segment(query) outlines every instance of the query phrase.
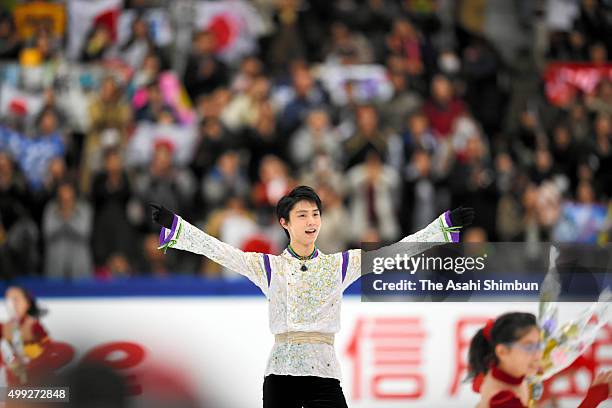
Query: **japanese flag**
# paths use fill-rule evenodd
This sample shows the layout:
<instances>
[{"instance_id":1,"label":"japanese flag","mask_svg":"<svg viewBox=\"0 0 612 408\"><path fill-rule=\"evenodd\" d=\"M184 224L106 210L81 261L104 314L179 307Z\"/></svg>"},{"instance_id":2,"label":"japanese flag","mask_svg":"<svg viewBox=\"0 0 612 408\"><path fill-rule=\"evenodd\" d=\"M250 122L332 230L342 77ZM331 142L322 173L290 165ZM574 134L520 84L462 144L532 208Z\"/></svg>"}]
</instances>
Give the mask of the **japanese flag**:
<instances>
[{"instance_id":1,"label":"japanese flag","mask_svg":"<svg viewBox=\"0 0 612 408\"><path fill-rule=\"evenodd\" d=\"M43 104L43 96L39 93L32 93L17 89L6 83L0 87L0 116L6 116L10 114L18 116L33 117L37 115L41 111Z\"/></svg>"},{"instance_id":2,"label":"japanese flag","mask_svg":"<svg viewBox=\"0 0 612 408\"><path fill-rule=\"evenodd\" d=\"M263 34L264 26L263 20L254 7L246 1L234 0L226 0L222 1L197 3L195 30L210 30L216 36L219 56L227 62L231 62L251 53L256 50L256 40L259 35Z\"/></svg>"}]
</instances>

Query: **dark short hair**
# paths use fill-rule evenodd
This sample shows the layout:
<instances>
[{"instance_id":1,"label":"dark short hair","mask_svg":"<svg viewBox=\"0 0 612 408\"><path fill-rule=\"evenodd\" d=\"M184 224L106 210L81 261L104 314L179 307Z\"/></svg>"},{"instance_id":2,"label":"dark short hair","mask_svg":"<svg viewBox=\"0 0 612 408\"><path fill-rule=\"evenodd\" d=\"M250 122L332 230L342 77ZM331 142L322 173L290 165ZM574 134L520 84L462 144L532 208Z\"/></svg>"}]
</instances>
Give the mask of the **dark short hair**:
<instances>
[{"instance_id":1,"label":"dark short hair","mask_svg":"<svg viewBox=\"0 0 612 408\"><path fill-rule=\"evenodd\" d=\"M276 212L279 223L282 218L289 221L289 213L298 202L303 200L311 202L315 204L322 215L322 206L320 198L316 192L310 187L302 185L295 188L279 200L276 207ZM284 231L289 239L290 238L288 232L285 228Z\"/></svg>"}]
</instances>

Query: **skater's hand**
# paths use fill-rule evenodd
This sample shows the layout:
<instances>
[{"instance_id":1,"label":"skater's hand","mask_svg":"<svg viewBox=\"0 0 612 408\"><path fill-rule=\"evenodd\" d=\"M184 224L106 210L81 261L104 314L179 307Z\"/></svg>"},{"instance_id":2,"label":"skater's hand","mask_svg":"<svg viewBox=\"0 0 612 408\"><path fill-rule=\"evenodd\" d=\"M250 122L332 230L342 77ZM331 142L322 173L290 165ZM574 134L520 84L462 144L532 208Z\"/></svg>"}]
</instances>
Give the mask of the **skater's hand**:
<instances>
[{"instance_id":1,"label":"skater's hand","mask_svg":"<svg viewBox=\"0 0 612 408\"><path fill-rule=\"evenodd\" d=\"M450 213L450 217L452 226L458 226L465 227L471 225L473 221L475 213L474 209L470 207L465 207L461 206L452 210Z\"/></svg>"},{"instance_id":2,"label":"skater's hand","mask_svg":"<svg viewBox=\"0 0 612 408\"><path fill-rule=\"evenodd\" d=\"M174 218L174 214L169 210L163 206L159 204L150 202L149 205L151 207L152 219L154 222L166 228L171 229Z\"/></svg>"}]
</instances>

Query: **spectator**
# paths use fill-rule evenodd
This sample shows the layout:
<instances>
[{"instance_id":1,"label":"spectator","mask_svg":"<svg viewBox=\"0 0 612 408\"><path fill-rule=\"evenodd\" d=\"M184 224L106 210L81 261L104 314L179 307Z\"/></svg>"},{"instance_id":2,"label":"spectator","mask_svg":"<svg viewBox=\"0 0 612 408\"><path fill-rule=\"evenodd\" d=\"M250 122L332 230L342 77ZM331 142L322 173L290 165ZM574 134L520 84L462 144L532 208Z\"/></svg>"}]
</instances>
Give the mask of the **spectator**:
<instances>
[{"instance_id":1,"label":"spectator","mask_svg":"<svg viewBox=\"0 0 612 408\"><path fill-rule=\"evenodd\" d=\"M202 179L212 168L223 153L233 145L232 141L234 137L223 125L221 121L218 117L210 117L202 120L199 127L199 135L196 142L195 151L191 164L191 167L197 179Z\"/></svg>"},{"instance_id":2,"label":"spectator","mask_svg":"<svg viewBox=\"0 0 612 408\"><path fill-rule=\"evenodd\" d=\"M326 53L326 63L345 65L360 64L370 64L373 60L373 53L369 43L362 35L351 31L347 25L340 21L332 23L331 30L331 43L329 49Z\"/></svg>"},{"instance_id":3,"label":"spectator","mask_svg":"<svg viewBox=\"0 0 612 408\"><path fill-rule=\"evenodd\" d=\"M463 233L462 242L473 244L485 243L489 241L486 232L483 228L479 227L470 227Z\"/></svg>"},{"instance_id":4,"label":"spectator","mask_svg":"<svg viewBox=\"0 0 612 408\"><path fill-rule=\"evenodd\" d=\"M536 147L543 144L543 138L538 128L538 122L535 113L529 110L525 110L521 113L519 125L515 132L511 135L511 139L510 143L512 151L515 157L520 157L522 166L530 166L534 161L534 155Z\"/></svg>"},{"instance_id":5,"label":"spectator","mask_svg":"<svg viewBox=\"0 0 612 408\"><path fill-rule=\"evenodd\" d=\"M184 79L184 83L187 91L192 100L196 100L200 96L211 92L220 87L227 85L228 81L227 69L221 61L216 57L216 40L214 34L208 31L200 31L195 36L191 54L188 60Z\"/></svg>"},{"instance_id":6,"label":"spectator","mask_svg":"<svg viewBox=\"0 0 612 408\"><path fill-rule=\"evenodd\" d=\"M605 65L608 61L607 56L608 55L607 50L604 44L600 42L594 44L589 47L589 55L591 63L597 66L601 66Z\"/></svg>"},{"instance_id":7,"label":"spectator","mask_svg":"<svg viewBox=\"0 0 612 408\"><path fill-rule=\"evenodd\" d=\"M293 162L298 168L303 170L309 167L315 155L320 154L328 155L335 163L341 163L342 155L340 141L340 136L332 127L327 113L323 110L312 110L308 115L305 125L296 132L292 137L290 147L290 156Z\"/></svg>"},{"instance_id":8,"label":"spectator","mask_svg":"<svg viewBox=\"0 0 612 408\"><path fill-rule=\"evenodd\" d=\"M612 121L610 116L606 114L601 114L597 117L595 126L596 134L594 153L596 158L596 165L594 178L596 191L598 196L602 196L606 198L612 198L612 149L611 145L612 141Z\"/></svg>"},{"instance_id":9,"label":"spectator","mask_svg":"<svg viewBox=\"0 0 612 408\"><path fill-rule=\"evenodd\" d=\"M16 59L20 52L21 44L13 19L9 14L3 13L0 16L0 59L6 60L9 59Z\"/></svg>"},{"instance_id":10,"label":"spectator","mask_svg":"<svg viewBox=\"0 0 612 408\"><path fill-rule=\"evenodd\" d=\"M53 199L56 195L58 186L66 179L69 177L68 171L65 159L60 156L54 158L48 163L42 188L35 191L30 191L31 205L32 214L37 225L41 225L44 210L49 201Z\"/></svg>"},{"instance_id":11,"label":"spectator","mask_svg":"<svg viewBox=\"0 0 612 408\"><path fill-rule=\"evenodd\" d=\"M57 99L56 91L51 87L49 87L44 90L43 95L43 104L41 109L37 116L36 122L40 125L42 124L42 119L43 115L50 111L55 115L55 128L63 132L69 124L69 116L66 111L63 107L59 106Z\"/></svg>"},{"instance_id":12,"label":"spectator","mask_svg":"<svg viewBox=\"0 0 612 408\"><path fill-rule=\"evenodd\" d=\"M395 198L398 193L400 179L395 170L389 166L385 165L379 152L371 148L366 154L364 162L350 169L347 175L350 191L350 203L351 223L354 238L358 241L387 243L395 240L400 235L400 228L396 213L396 205Z\"/></svg>"},{"instance_id":13,"label":"spectator","mask_svg":"<svg viewBox=\"0 0 612 408\"><path fill-rule=\"evenodd\" d=\"M173 154L174 148L170 142L161 139L155 145L152 159L147 171L140 172L136 175L133 189L140 208L133 222L148 232L153 232L155 227L147 222L149 220L145 216L145 210L148 203L153 202L160 203L174 211L191 214L193 199L197 189L196 181L189 169L176 166L173 162Z\"/></svg>"},{"instance_id":14,"label":"spectator","mask_svg":"<svg viewBox=\"0 0 612 408\"><path fill-rule=\"evenodd\" d=\"M141 271L145 271L149 273L153 276L167 276L172 269L173 263L172 264L173 257L169 256L158 249L159 243L159 235L154 233L147 233L142 242L142 250L143 258L140 269Z\"/></svg>"},{"instance_id":15,"label":"spectator","mask_svg":"<svg viewBox=\"0 0 612 408\"><path fill-rule=\"evenodd\" d=\"M491 45L484 39L476 39L463 51L463 74L466 84L466 93L465 98L474 116L485 130L485 134L493 134L500 130L500 123L499 119L504 113L504 96L498 84L498 79L503 68L499 57Z\"/></svg>"},{"instance_id":16,"label":"spectator","mask_svg":"<svg viewBox=\"0 0 612 408\"><path fill-rule=\"evenodd\" d=\"M597 91L595 95L586 98L586 105L589 110L593 113L605 113L612 116L612 80L604 80L599 83L597 87Z\"/></svg>"},{"instance_id":17,"label":"spectator","mask_svg":"<svg viewBox=\"0 0 612 408\"><path fill-rule=\"evenodd\" d=\"M612 27L606 15L609 15L609 11L606 12L602 1L594 0L582 0L580 6L580 14L575 23L576 29L582 31L589 42L598 41L605 41L608 50L612 50ZM607 6L609 10L609 3Z\"/></svg>"},{"instance_id":18,"label":"spectator","mask_svg":"<svg viewBox=\"0 0 612 408\"><path fill-rule=\"evenodd\" d=\"M45 276L52 278L85 278L93 275L93 266L89 242L91 237L92 227L92 212L88 202L78 199L75 187L70 182L64 182L58 186L57 197L46 206L43 217L43 231L46 249L45 258Z\"/></svg>"},{"instance_id":19,"label":"spectator","mask_svg":"<svg viewBox=\"0 0 612 408\"><path fill-rule=\"evenodd\" d=\"M529 243L548 242L554 238L553 234L553 227L558 224L562 213L562 206L561 195L554 182L546 182L538 187L530 183L525 190L523 197L524 217L523 222L524 233L520 241Z\"/></svg>"},{"instance_id":20,"label":"spectator","mask_svg":"<svg viewBox=\"0 0 612 408\"><path fill-rule=\"evenodd\" d=\"M39 239L39 231L28 210L27 205L29 201L27 187L24 179L15 168L14 164L7 153L0 151L0 268L2 272L1 279L9 279L21 275L30 275L38 272L40 260L38 243Z\"/></svg>"},{"instance_id":21,"label":"spectator","mask_svg":"<svg viewBox=\"0 0 612 408\"><path fill-rule=\"evenodd\" d=\"M522 209L520 200L528 180L527 176L518 167L515 161L509 153L505 152L500 152L495 158L495 167L497 175L496 186L500 194L496 217L496 236L503 242L510 242L519 240L523 232L522 219Z\"/></svg>"},{"instance_id":22,"label":"spectator","mask_svg":"<svg viewBox=\"0 0 612 408\"><path fill-rule=\"evenodd\" d=\"M403 236L407 236L413 231L419 230L428 225L438 212L438 204L436 194L437 188L436 183L438 182L433 175L432 167L432 159L429 153L424 150L417 149L411 155L410 160L405 170L400 211L400 217Z\"/></svg>"},{"instance_id":23,"label":"spectator","mask_svg":"<svg viewBox=\"0 0 612 408\"><path fill-rule=\"evenodd\" d=\"M423 108L424 112L427 116L436 137L440 139L444 139L448 137L452 130L454 122L465 110L464 103L459 99L455 97L453 87L451 83L447 77L440 75L436 75L431 82L431 97L425 104Z\"/></svg>"},{"instance_id":24,"label":"spectator","mask_svg":"<svg viewBox=\"0 0 612 408\"><path fill-rule=\"evenodd\" d=\"M197 109L198 114L201 119L213 118L220 119L225 108L229 103L231 99L231 94L227 88L220 87L210 94L202 96L198 98Z\"/></svg>"},{"instance_id":25,"label":"spectator","mask_svg":"<svg viewBox=\"0 0 612 408\"><path fill-rule=\"evenodd\" d=\"M353 8L347 8L347 3L337 9L338 16L341 20L350 22L351 26L358 30L368 39L375 56L375 61L383 61L385 49L385 38L392 24L393 19L397 16L399 11L396 2L391 0L369 0L359 3L353 3Z\"/></svg>"},{"instance_id":26,"label":"spectator","mask_svg":"<svg viewBox=\"0 0 612 408\"><path fill-rule=\"evenodd\" d=\"M280 130L284 133L289 134L293 133L302 125L310 109L323 108L329 103L329 97L316 82L308 68L297 63L292 70L292 95L282 112L279 119Z\"/></svg>"},{"instance_id":27,"label":"spectator","mask_svg":"<svg viewBox=\"0 0 612 408\"><path fill-rule=\"evenodd\" d=\"M265 76L260 76L252 79L251 84L244 93L237 94L224 109L221 117L225 126L231 131L235 132L243 129L246 127L253 127L258 120L262 106L266 104L268 100L270 88L269 80Z\"/></svg>"},{"instance_id":28,"label":"spectator","mask_svg":"<svg viewBox=\"0 0 612 408\"><path fill-rule=\"evenodd\" d=\"M347 187L344 176L338 163L330 156L324 153L318 153L313 159L310 166L304 169L301 175L301 185L310 185L314 186L319 185L328 186L333 189L338 195L344 199L346 196Z\"/></svg>"},{"instance_id":29,"label":"spectator","mask_svg":"<svg viewBox=\"0 0 612 408\"><path fill-rule=\"evenodd\" d=\"M576 191L575 198L578 203L586 205L591 205L595 203L595 193L594 189L592 185L589 181L583 180L578 185Z\"/></svg>"},{"instance_id":30,"label":"spectator","mask_svg":"<svg viewBox=\"0 0 612 408\"><path fill-rule=\"evenodd\" d=\"M400 2L401 6L400 12L412 21L413 21L417 27L429 36L433 36L440 27L440 18L438 14L439 8L440 6L436 0L428 0L418 1L404 0L406 1Z\"/></svg>"},{"instance_id":31,"label":"spectator","mask_svg":"<svg viewBox=\"0 0 612 408\"><path fill-rule=\"evenodd\" d=\"M577 183L577 170L579 157L580 153L577 148L573 140L570 132L566 125L562 124L558 124L553 131L553 138L551 150L552 156L552 160L554 164L553 171L556 175L565 177L571 189L574 190Z\"/></svg>"},{"instance_id":32,"label":"spectator","mask_svg":"<svg viewBox=\"0 0 612 408\"><path fill-rule=\"evenodd\" d=\"M141 66L135 71L132 81L132 88L137 89L158 82L161 71L161 60L159 56L154 53L150 53L145 56Z\"/></svg>"},{"instance_id":33,"label":"spectator","mask_svg":"<svg viewBox=\"0 0 612 408\"><path fill-rule=\"evenodd\" d=\"M554 165L551 153L547 148L541 147L536 150L534 164L530 172L530 180L539 186L542 182L552 180L553 172L553 165Z\"/></svg>"},{"instance_id":34,"label":"spectator","mask_svg":"<svg viewBox=\"0 0 612 408\"><path fill-rule=\"evenodd\" d=\"M588 143L592 128L592 124L585 106L579 102L575 102L569 109L569 115L568 124L574 139L579 145L583 146Z\"/></svg>"},{"instance_id":35,"label":"spectator","mask_svg":"<svg viewBox=\"0 0 612 408\"><path fill-rule=\"evenodd\" d=\"M448 179L451 192L451 207L462 205L474 208L479 215L473 226L479 226L484 228L489 238L495 241L495 219L497 202L499 198L495 180L495 174L489 154L480 136L474 136L467 140L464 160L455 162Z\"/></svg>"},{"instance_id":36,"label":"spectator","mask_svg":"<svg viewBox=\"0 0 612 408\"><path fill-rule=\"evenodd\" d=\"M252 237L256 235L258 231L258 227L255 221L255 216L246 206L244 196L228 196L222 205L211 213L206 223L206 231L223 242L231 245L237 248L244 248L244 244ZM236 273L220 266L214 262L207 259L202 259L201 273L206 276L211 277L221 277L225 279L236 279L241 277Z\"/></svg>"},{"instance_id":37,"label":"spectator","mask_svg":"<svg viewBox=\"0 0 612 408\"><path fill-rule=\"evenodd\" d=\"M569 33L557 32L553 33L551 37L551 44L549 52L549 58L562 61L588 61L587 39L582 31L573 28Z\"/></svg>"},{"instance_id":38,"label":"spectator","mask_svg":"<svg viewBox=\"0 0 612 408\"><path fill-rule=\"evenodd\" d=\"M92 173L101 170L102 164L101 146L108 146L112 145L124 147L127 141L127 132L132 116L130 107L122 98L121 90L114 77L108 76L103 79L98 96L89 106L90 126L90 132L86 135L81 162L81 185L84 193L89 192Z\"/></svg>"},{"instance_id":39,"label":"spectator","mask_svg":"<svg viewBox=\"0 0 612 408\"><path fill-rule=\"evenodd\" d=\"M263 75L263 65L261 60L254 56L247 56L241 61L239 70L234 76L231 82L231 91L238 93L242 93L251 87L253 81Z\"/></svg>"},{"instance_id":40,"label":"spectator","mask_svg":"<svg viewBox=\"0 0 612 408\"><path fill-rule=\"evenodd\" d=\"M116 148L110 148L104 152L104 171L95 175L92 188L92 198L94 213L94 226L92 238L93 255L94 263L97 268L110 264L129 263L128 258L132 257L132 246L134 235L126 211L131 195L131 187L121 159L120 151Z\"/></svg>"},{"instance_id":41,"label":"spectator","mask_svg":"<svg viewBox=\"0 0 612 408\"><path fill-rule=\"evenodd\" d=\"M53 96L49 96L48 103L50 104L42 110L37 119L36 123L37 133L41 139L52 139L63 145L63 150L67 151L71 148L72 142L71 138L64 132L60 126L59 110L53 105Z\"/></svg>"},{"instance_id":42,"label":"spectator","mask_svg":"<svg viewBox=\"0 0 612 408\"><path fill-rule=\"evenodd\" d=\"M83 48L81 51L80 60L84 62L93 62L102 60L108 56L113 46L112 34L107 24L101 22L94 25L84 41Z\"/></svg>"},{"instance_id":43,"label":"spectator","mask_svg":"<svg viewBox=\"0 0 612 408\"><path fill-rule=\"evenodd\" d=\"M393 94L391 98L380 106L381 118L383 123L385 123L396 132L402 132L406 118L414 113L421 108L422 102L421 97L415 92L409 89L405 75L399 72L390 72L390 78L393 88Z\"/></svg>"},{"instance_id":44,"label":"spectator","mask_svg":"<svg viewBox=\"0 0 612 408\"><path fill-rule=\"evenodd\" d=\"M425 68L423 57L423 44L418 31L407 19L398 19L393 22L393 28L387 38L387 52L398 56L402 57L403 61L404 72L411 77L419 76L424 72Z\"/></svg>"},{"instance_id":45,"label":"spectator","mask_svg":"<svg viewBox=\"0 0 612 408\"><path fill-rule=\"evenodd\" d=\"M48 62L55 58L57 50L50 35L45 31L40 31L36 37L34 38L32 46L23 48L20 53L19 59L22 66L25 67L35 67Z\"/></svg>"},{"instance_id":46,"label":"spectator","mask_svg":"<svg viewBox=\"0 0 612 408\"><path fill-rule=\"evenodd\" d=\"M28 137L24 134L7 129L0 129L0 135L4 140L7 149L18 163L28 183L30 189L35 192L40 191L43 187L44 180L46 176L46 172L50 162L56 157L64 155L65 145L63 138L57 130L57 118L52 110L46 110L41 115L38 122L38 135L34 137Z\"/></svg>"},{"instance_id":47,"label":"spectator","mask_svg":"<svg viewBox=\"0 0 612 408\"><path fill-rule=\"evenodd\" d=\"M405 155L406 159L410 159L414 151L420 149L425 151L431 155L437 151L438 147L438 142L434 136L432 131L429 125L427 117L422 112L416 112L407 118L407 127L402 134L402 140L404 145Z\"/></svg>"},{"instance_id":48,"label":"spectator","mask_svg":"<svg viewBox=\"0 0 612 408\"><path fill-rule=\"evenodd\" d=\"M312 8L302 7L303 0L282 0L275 3L276 7L272 16L275 26L275 31L269 38L264 41L265 48L263 53L272 72L278 74L286 71L290 62L297 59L315 60L319 59L320 47L324 39L323 28Z\"/></svg>"},{"instance_id":49,"label":"spectator","mask_svg":"<svg viewBox=\"0 0 612 408\"><path fill-rule=\"evenodd\" d=\"M147 20L141 17L136 17L132 23L130 37L125 44L122 45L120 50L124 61L134 69L142 66L144 59L151 53L157 54L155 45L151 36Z\"/></svg>"},{"instance_id":50,"label":"spectator","mask_svg":"<svg viewBox=\"0 0 612 408\"><path fill-rule=\"evenodd\" d=\"M280 198L291 190L294 186L294 182L290 177L286 163L276 156L270 155L263 158L260 165L259 176L259 181L254 185L252 193L254 205L258 208L268 210L272 210Z\"/></svg>"},{"instance_id":51,"label":"spectator","mask_svg":"<svg viewBox=\"0 0 612 408\"><path fill-rule=\"evenodd\" d=\"M165 102L158 82L152 82L146 87L147 91L147 103L135 111L135 120L138 121L159 122L164 114L168 114L170 117L170 122L174 124L178 119L172 107Z\"/></svg>"},{"instance_id":52,"label":"spectator","mask_svg":"<svg viewBox=\"0 0 612 408\"><path fill-rule=\"evenodd\" d=\"M433 52L427 44L421 34L408 19L401 18L394 21L391 33L387 36L386 43L387 53L393 55L401 57L402 61L402 70L411 80L415 80L425 74L428 69L428 59Z\"/></svg>"},{"instance_id":53,"label":"spectator","mask_svg":"<svg viewBox=\"0 0 612 408\"><path fill-rule=\"evenodd\" d=\"M346 100L345 105L337 107L336 119L338 132L342 135L342 139L346 139L350 137L354 134L356 127L356 119L359 103L355 94L355 85L353 81L347 81L344 85Z\"/></svg>"},{"instance_id":54,"label":"spectator","mask_svg":"<svg viewBox=\"0 0 612 408\"><path fill-rule=\"evenodd\" d=\"M346 226L351 225L351 221L349 213L343 203L343 198L339 191L331 184L324 184L318 184L316 190L321 198L324 209L325 225L319 233L317 240L317 247L327 254L336 253L346 250L353 239L352 230Z\"/></svg>"},{"instance_id":55,"label":"spectator","mask_svg":"<svg viewBox=\"0 0 612 408\"><path fill-rule=\"evenodd\" d=\"M268 102L263 102L259 108L259 113L256 121L253 127L248 127L244 133L244 145L250 154L248 168L248 176L252 183L257 181L260 166L264 157L268 155L285 156L287 142L286 138L282 137L279 133L275 115L272 105Z\"/></svg>"},{"instance_id":56,"label":"spectator","mask_svg":"<svg viewBox=\"0 0 612 408\"><path fill-rule=\"evenodd\" d=\"M202 191L204 199L209 207L214 208L219 206L231 197L246 197L249 192L249 184L241 168L240 157L236 151L229 151L222 154L217 161L216 166L211 170L202 183Z\"/></svg>"},{"instance_id":57,"label":"spectator","mask_svg":"<svg viewBox=\"0 0 612 408\"><path fill-rule=\"evenodd\" d=\"M374 149L381 158L389 158L389 137L386 132L382 131L379 126L379 120L377 111L373 106L367 105L359 107L357 111L357 130L346 142L345 146L347 158L347 169L363 162L370 151Z\"/></svg>"}]
</instances>

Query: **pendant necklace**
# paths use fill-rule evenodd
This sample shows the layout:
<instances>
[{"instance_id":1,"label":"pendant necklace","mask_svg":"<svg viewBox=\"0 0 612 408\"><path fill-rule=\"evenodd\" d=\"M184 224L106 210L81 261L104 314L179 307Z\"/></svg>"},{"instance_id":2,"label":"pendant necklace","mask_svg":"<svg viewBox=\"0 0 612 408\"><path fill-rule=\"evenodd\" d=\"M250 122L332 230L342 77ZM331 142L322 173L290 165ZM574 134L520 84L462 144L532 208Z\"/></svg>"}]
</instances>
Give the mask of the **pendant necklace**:
<instances>
[{"instance_id":1,"label":"pendant necklace","mask_svg":"<svg viewBox=\"0 0 612 408\"><path fill-rule=\"evenodd\" d=\"M291 255L296 258L303 262L300 269L307 272L308 268L305 261L309 260L317 256L318 254L318 250L315 245L315 249L314 250L310 255L306 256L301 256L296 253L291 246L292 245L288 245L288 250Z\"/></svg>"}]
</instances>

